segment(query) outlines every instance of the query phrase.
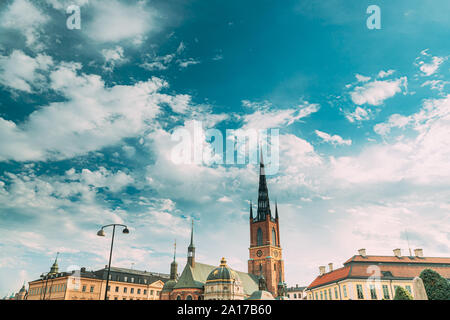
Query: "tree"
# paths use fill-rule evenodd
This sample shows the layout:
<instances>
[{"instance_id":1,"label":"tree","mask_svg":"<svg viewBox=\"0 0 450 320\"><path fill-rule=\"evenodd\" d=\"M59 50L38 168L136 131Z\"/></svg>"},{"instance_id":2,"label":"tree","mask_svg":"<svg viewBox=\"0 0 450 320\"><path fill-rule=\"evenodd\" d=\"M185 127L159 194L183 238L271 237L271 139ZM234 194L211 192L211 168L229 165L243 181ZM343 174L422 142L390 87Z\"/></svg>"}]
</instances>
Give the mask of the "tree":
<instances>
[{"instance_id":1,"label":"tree","mask_svg":"<svg viewBox=\"0 0 450 320\"><path fill-rule=\"evenodd\" d=\"M447 279L443 278L439 273L431 269L424 269L421 273L419 277L423 280L424 286L429 300L450 300L450 284Z\"/></svg>"},{"instance_id":2,"label":"tree","mask_svg":"<svg viewBox=\"0 0 450 320\"><path fill-rule=\"evenodd\" d=\"M394 301L395 300L413 300L413 298L411 295L405 288L398 286L395 291Z\"/></svg>"}]
</instances>

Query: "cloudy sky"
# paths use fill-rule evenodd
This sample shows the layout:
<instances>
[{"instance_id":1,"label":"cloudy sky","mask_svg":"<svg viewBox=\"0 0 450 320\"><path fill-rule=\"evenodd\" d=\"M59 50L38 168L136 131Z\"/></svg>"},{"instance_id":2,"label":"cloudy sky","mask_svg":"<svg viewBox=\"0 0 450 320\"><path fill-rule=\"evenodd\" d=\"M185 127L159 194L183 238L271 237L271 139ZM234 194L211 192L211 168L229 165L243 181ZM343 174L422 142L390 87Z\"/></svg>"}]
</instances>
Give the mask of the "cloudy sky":
<instances>
[{"instance_id":1,"label":"cloudy sky","mask_svg":"<svg viewBox=\"0 0 450 320\"><path fill-rule=\"evenodd\" d=\"M246 271L249 241L248 209L250 200L256 201L258 173L254 165L219 165L212 163L173 163L171 134L180 127L191 131L195 120L202 121L204 128L224 130L279 128L279 172L268 177L269 196L278 202L287 285L308 285L318 273L318 266L332 262L338 266L362 247L370 254L391 255L394 248L423 248L425 256L448 256L450 251L450 61L450 22L448 18L450 4L447 0L349 1L345 0L247 1L202 1L172 0L138 1L60 0L5 0L0 3L0 295L6 295L48 270L57 252L61 271L78 266L96 270L107 263L110 239L95 236L101 224L124 223L130 227L130 235L117 234L113 265L168 273L175 238L178 244L177 260L184 267L191 217L196 221L197 260L216 265L224 255L234 269ZM381 6L381 30L368 30L366 8L372 3ZM68 5L77 3L81 9L81 30L66 28Z\"/></svg>"}]
</instances>

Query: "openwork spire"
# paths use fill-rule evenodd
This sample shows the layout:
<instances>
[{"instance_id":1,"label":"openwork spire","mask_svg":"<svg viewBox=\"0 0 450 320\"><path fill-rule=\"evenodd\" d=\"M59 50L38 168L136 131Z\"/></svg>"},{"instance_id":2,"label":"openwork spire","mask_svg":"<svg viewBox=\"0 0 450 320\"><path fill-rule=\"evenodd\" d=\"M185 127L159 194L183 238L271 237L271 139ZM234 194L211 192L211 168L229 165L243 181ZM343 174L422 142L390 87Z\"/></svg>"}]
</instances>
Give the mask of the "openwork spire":
<instances>
[{"instance_id":1,"label":"openwork spire","mask_svg":"<svg viewBox=\"0 0 450 320\"><path fill-rule=\"evenodd\" d=\"M257 221L261 221L266 219L266 215L269 215L271 218L270 204L269 200L267 184L266 179L264 168L263 155L262 150L261 148L260 159L260 174L259 181L258 202L257 217Z\"/></svg>"}]
</instances>

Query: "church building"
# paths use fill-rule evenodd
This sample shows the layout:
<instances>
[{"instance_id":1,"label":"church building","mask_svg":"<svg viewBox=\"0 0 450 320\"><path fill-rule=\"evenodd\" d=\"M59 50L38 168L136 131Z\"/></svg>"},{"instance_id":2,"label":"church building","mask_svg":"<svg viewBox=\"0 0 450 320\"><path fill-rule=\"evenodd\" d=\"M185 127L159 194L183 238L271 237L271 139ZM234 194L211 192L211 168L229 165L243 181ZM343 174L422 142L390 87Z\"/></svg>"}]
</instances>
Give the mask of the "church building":
<instances>
[{"instance_id":1,"label":"church building","mask_svg":"<svg viewBox=\"0 0 450 320\"><path fill-rule=\"evenodd\" d=\"M161 293L161 300L241 300L246 299L251 300L286 299L286 286L284 280L284 263L282 259L282 251L280 242L278 207L275 203L275 217L271 212L268 190L263 160L261 155L257 213L254 218L252 204L250 204L250 241L248 267L248 272L242 272L234 270L228 265L226 259L222 258L219 266L210 265L197 262L195 258L194 233L194 227L192 223L190 244L188 248L187 263L179 278L177 272L177 263L174 259L171 265L170 280L165 283Z\"/></svg>"}]
</instances>

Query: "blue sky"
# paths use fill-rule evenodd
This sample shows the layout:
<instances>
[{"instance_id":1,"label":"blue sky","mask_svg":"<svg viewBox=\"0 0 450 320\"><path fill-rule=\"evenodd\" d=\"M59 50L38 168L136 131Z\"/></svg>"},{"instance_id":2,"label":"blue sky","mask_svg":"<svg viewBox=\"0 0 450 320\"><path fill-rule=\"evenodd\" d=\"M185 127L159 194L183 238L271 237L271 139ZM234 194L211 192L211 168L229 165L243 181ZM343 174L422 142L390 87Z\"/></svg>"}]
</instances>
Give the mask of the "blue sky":
<instances>
[{"instance_id":1,"label":"blue sky","mask_svg":"<svg viewBox=\"0 0 450 320\"><path fill-rule=\"evenodd\" d=\"M99 226L114 222L128 224L132 233L118 236L113 265L168 273L174 238L178 244L177 259L184 265L191 216L196 222L197 260L216 265L224 255L234 269L246 270L249 238L248 213L249 200L256 201L258 176L256 166L192 164L176 164L171 161L171 133L178 128L192 129L194 119L202 121L205 128L228 129L280 129L280 172L269 177L268 183L272 206L277 198L287 285L308 285L318 273L318 266L332 262L338 266L363 246L369 254L390 255L397 246L407 251L406 229L411 248L423 248L426 256L448 256L450 247L449 218L450 138L449 51L449 1L346 1L342 0L252 1L137 1L55 0L7 0L0 7L0 295L9 294L48 269L58 251L62 270L75 266L98 269L107 263L109 239L95 236ZM66 7L75 3L81 7L81 30L66 29ZM381 8L381 30L368 30L366 8L373 3Z\"/></svg>"}]
</instances>

